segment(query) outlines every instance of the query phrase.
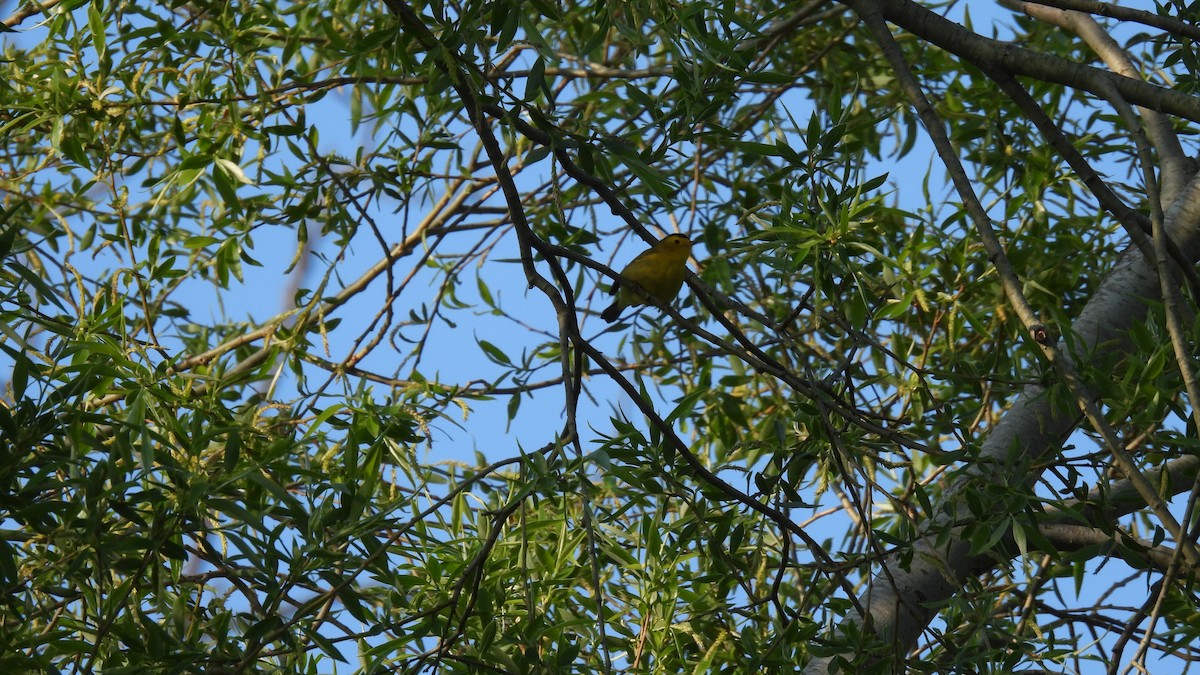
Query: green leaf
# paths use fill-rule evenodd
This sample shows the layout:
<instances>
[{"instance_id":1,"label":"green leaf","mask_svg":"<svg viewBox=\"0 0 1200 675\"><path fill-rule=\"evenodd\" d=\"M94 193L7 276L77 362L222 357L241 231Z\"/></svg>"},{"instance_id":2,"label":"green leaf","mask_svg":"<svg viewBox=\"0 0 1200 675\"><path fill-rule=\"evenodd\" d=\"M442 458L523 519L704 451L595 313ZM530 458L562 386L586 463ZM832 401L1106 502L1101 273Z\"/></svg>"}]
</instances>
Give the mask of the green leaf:
<instances>
[{"instance_id":1,"label":"green leaf","mask_svg":"<svg viewBox=\"0 0 1200 675\"><path fill-rule=\"evenodd\" d=\"M477 340L477 342L486 355L491 361L500 365L511 366L512 362L503 351L491 343L485 340Z\"/></svg>"}]
</instances>

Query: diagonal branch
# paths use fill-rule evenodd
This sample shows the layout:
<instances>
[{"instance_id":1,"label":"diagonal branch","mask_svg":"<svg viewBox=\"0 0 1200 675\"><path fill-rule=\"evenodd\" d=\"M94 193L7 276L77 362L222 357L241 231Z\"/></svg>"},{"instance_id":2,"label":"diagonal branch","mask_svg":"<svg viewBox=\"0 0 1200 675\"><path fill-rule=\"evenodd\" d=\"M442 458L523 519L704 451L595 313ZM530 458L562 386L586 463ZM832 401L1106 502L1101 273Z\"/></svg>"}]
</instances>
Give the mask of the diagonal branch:
<instances>
[{"instance_id":1,"label":"diagonal branch","mask_svg":"<svg viewBox=\"0 0 1200 675\"><path fill-rule=\"evenodd\" d=\"M969 543L952 535L948 544L940 545L934 533L913 542L914 554L908 564L898 554L884 561L883 568L860 599L869 611L859 621L871 627L877 637L901 654L913 646L942 603L960 591L963 583L981 565L994 566L994 558L971 554ZM930 107L884 21L885 15L912 30L911 2L895 0L881 6L866 0L847 0L869 26L890 61L934 141L1000 275L1010 301L1093 424L1103 433L1109 450L1131 468L1113 433L1075 373L1073 360L1064 347L1040 336L1035 315L1024 299L1020 285L954 153L939 119ZM998 480L994 467L1007 465L1015 457L1029 463L1058 448L1077 425L1078 411L1068 406L1054 406L1045 386L1030 384L984 441L978 462L963 473L947 491L947 500ZM1128 346L1127 330L1143 319L1151 302L1159 300L1159 278L1152 261L1135 250L1126 252L1070 328L1076 353L1114 354ZM1189 261L1197 256L1196 210L1200 208L1200 180L1193 180L1169 214L1166 227ZM1140 496L1170 531L1183 552L1194 563L1196 552L1153 488L1142 474L1127 471ZM994 53L982 61L986 71L1001 69L1006 61ZM931 532L953 525L954 513L936 519L926 531ZM805 672L826 672L833 659L825 658L812 661ZM1109 86L1121 91L1113 78L1091 82L1102 92ZM922 16L926 30L935 20ZM968 31L954 25L961 39Z\"/></svg>"},{"instance_id":2,"label":"diagonal branch","mask_svg":"<svg viewBox=\"0 0 1200 675\"><path fill-rule=\"evenodd\" d=\"M1106 86L1115 87L1125 99L1137 105L1200 122L1200 100L1185 93L1156 86L1142 81L982 36L909 0L887 0L876 5L884 18L919 37L986 70L998 70L1079 89L1104 97ZM847 0L843 3L853 8L863 6L859 0Z\"/></svg>"}]
</instances>

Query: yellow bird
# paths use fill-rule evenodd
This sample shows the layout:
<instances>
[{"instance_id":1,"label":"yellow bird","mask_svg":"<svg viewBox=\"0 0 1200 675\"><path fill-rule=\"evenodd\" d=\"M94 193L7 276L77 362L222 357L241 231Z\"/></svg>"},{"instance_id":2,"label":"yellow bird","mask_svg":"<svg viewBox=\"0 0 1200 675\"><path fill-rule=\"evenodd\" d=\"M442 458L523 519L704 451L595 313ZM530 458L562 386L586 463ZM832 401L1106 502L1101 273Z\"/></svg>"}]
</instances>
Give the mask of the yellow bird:
<instances>
[{"instance_id":1,"label":"yellow bird","mask_svg":"<svg viewBox=\"0 0 1200 675\"><path fill-rule=\"evenodd\" d=\"M614 284L611 291L617 297L613 304L601 313L601 318L610 323L617 320L623 308L636 305L647 304L646 295L651 296L664 304L669 303L678 293L684 283L686 263L690 255L693 243L687 236L680 234L671 234L634 258L620 273L620 281Z\"/></svg>"}]
</instances>

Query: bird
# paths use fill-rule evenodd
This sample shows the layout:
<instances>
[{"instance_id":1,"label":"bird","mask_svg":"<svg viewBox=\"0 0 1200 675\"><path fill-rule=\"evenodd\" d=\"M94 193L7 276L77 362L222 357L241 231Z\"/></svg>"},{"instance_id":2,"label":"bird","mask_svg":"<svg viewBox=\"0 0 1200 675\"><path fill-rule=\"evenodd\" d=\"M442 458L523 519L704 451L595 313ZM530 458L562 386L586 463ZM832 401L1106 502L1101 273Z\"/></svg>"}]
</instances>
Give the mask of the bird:
<instances>
[{"instance_id":1,"label":"bird","mask_svg":"<svg viewBox=\"0 0 1200 675\"><path fill-rule=\"evenodd\" d=\"M609 323L615 322L625 307L648 304L647 295L664 304L669 303L678 293L684 282L687 261L690 255L693 243L687 236L680 234L670 234L636 257L621 270L619 281L613 284L611 293L617 297L612 304L601 313L600 317Z\"/></svg>"}]
</instances>

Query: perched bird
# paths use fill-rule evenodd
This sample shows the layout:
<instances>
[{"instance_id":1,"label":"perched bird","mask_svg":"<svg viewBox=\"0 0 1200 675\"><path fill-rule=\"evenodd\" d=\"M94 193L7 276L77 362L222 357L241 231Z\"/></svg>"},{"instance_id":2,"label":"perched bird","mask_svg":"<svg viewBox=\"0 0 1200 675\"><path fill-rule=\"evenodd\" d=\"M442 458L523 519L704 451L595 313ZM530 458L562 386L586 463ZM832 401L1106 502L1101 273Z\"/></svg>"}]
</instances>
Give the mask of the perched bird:
<instances>
[{"instance_id":1,"label":"perched bird","mask_svg":"<svg viewBox=\"0 0 1200 675\"><path fill-rule=\"evenodd\" d=\"M617 297L613 304L601 313L601 318L610 323L617 320L623 308L647 303L645 296L650 296L667 305L679 292L685 277L685 266L692 250L692 242L686 235L672 233L635 258L620 272L620 281L614 284L611 291Z\"/></svg>"}]
</instances>

